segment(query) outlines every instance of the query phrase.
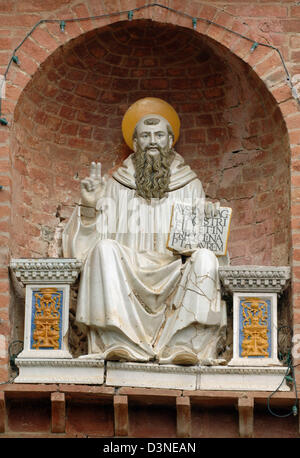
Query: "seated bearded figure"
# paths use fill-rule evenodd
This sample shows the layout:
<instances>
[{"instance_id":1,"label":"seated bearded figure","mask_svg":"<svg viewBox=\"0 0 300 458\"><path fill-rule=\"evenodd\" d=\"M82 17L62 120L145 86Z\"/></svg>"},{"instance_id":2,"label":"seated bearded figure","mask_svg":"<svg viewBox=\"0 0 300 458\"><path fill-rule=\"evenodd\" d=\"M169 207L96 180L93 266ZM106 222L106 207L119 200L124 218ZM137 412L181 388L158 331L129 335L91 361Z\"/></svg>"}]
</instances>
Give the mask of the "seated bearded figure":
<instances>
[{"instance_id":1,"label":"seated bearded figure","mask_svg":"<svg viewBox=\"0 0 300 458\"><path fill-rule=\"evenodd\" d=\"M226 325L226 312L224 304L221 300L218 270L219 261L213 252L205 248L195 249L189 257L168 250L167 245L173 203L187 201L203 206L203 211L207 214L217 211L218 205L206 201L201 182L173 147L179 132L179 119L174 109L164 101L149 98L140 100L129 109L123 120L123 135L133 152L110 177L101 177L101 164L91 163L90 176L81 181L81 203L77 206L64 231L63 238L64 257L75 257L84 261L79 287L76 320L88 326L88 357L110 360L135 361L152 361L161 364L184 364L189 365L218 363L218 343Z\"/></svg>"}]
</instances>

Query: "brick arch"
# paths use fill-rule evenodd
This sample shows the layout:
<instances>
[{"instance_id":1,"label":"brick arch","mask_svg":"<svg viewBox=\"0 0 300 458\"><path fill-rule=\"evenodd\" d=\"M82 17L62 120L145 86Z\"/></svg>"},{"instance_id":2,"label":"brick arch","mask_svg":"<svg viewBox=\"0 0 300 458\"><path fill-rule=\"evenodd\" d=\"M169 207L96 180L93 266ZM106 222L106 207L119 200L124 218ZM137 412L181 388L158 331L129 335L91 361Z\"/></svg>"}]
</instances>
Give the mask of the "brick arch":
<instances>
[{"instance_id":1,"label":"brick arch","mask_svg":"<svg viewBox=\"0 0 300 458\"><path fill-rule=\"evenodd\" d=\"M181 1L174 0L170 9L164 9L164 3L153 5L142 5L132 0L120 1L119 10L123 13L117 14L117 8L108 1L96 2L89 0L83 4L60 9L59 17L67 20L95 16L104 16L98 19L74 22L67 22L65 32L61 32L57 15L49 16L45 22L38 26L24 43L17 53L21 60L21 73L11 66L8 80L6 98L3 102L3 110L11 117L15 106L22 91L43 62L58 48L73 40L81 37L87 32L127 19L127 12L132 8L134 15L134 20L143 19L150 19L159 23L184 27L188 29L194 29L191 17L199 18L195 27L195 32L211 38L233 54L249 64L258 76L266 85L278 103L291 99L289 114L298 113L297 104L293 101L290 89L286 83L286 75L278 52L270 47L259 46L253 53L251 49L252 42L247 40L238 34L246 36L251 40L255 40L255 29L248 30L246 26L241 24L238 18L238 9L231 8L236 15L230 14L221 10L214 6L189 2L183 6ZM58 22L46 22L53 20ZM133 10L140 8L137 12ZM212 21L212 24L205 21Z\"/></svg>"},{"instance_id":2,"label":"brick arch","mask_svg":"<svg viewBox=\"0 0 300 458\"><path fill-rule=\"evenodd\" d=\"M289 160L288 138L282 116L274 98L249 65L231 53L224 54L224 46L212 39L187 28L146 20L118 22L99 29L91 30L59 47L44 60L21 93L15 110L12 134L14 198L12 250L14 256L48 256L55 227L69 216L75 201L79 199L79 179L88 173L89 163L93 160L101 160L104 172L110 173L130 152L123 144L120 128L122 117L128 106L140 97L152 95L164 98L176 108L182 121L181 136L176 148L198 174L209 197L234 208L230 244L232 264L276 264L289 263L289 180L287 164ZM22 71L20 66L15 77Z\"/></svg>"}]
</instances>

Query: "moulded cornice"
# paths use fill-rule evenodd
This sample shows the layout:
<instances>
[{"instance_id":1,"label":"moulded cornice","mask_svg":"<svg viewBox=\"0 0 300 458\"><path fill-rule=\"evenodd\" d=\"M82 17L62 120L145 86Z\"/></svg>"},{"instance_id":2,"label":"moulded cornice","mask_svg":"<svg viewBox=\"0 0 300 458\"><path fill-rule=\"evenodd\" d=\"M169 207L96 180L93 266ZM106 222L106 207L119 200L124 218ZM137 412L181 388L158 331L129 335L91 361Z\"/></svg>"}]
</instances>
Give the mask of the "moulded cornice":
<instances>
[{"instance_id":1,"label":"moulded cornice","mask_svg":"<svg viewBox=\"0 0 300 458\"><path fill-rule=\"evenodd\" d=\"M281 266L277 267L273 266L225 266L219 268L219 276L224 288L231 293L236 292L272 292L281 293L288 285L291 275L291 269L287 266Z\"/></svg>"},{"instance_id":2,"label":"moulded cornice","mask_svg":"<svg viewBox=\"0 0 300 458\"><path fill-rule=\"evenodd\" d=\"M10 268L18 280L24 284L41 284L48 283L57 284L55 283L71 284L75 282L82 267L82 262L73 258L38 258L36 259L12 259L10 263Z\"/></svg>"}]
</instances>

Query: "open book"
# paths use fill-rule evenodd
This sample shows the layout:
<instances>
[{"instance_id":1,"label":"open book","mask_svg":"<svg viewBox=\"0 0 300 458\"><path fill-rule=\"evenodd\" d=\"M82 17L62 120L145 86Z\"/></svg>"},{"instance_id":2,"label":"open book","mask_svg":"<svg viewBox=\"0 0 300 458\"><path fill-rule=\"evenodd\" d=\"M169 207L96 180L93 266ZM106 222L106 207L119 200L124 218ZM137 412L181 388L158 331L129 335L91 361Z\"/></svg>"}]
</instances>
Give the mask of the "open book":
<instances>
[{"instance_id":1,"label":"open book","mask_svg":"<svg viewBox=\"0 0 300 458\"><path fill-rule=\"evenodd\" d=\"M206 217L203 210L199 207L184 203L178 202L173 205L169 234L167 244L167 248L178 253L189 255L197 248L206 248L212 251L219 256L226 255L227 249L227 245L229 234L232 209L228 207L220 207L216 216L210 217Z\"/></svg>"}]
</instances>

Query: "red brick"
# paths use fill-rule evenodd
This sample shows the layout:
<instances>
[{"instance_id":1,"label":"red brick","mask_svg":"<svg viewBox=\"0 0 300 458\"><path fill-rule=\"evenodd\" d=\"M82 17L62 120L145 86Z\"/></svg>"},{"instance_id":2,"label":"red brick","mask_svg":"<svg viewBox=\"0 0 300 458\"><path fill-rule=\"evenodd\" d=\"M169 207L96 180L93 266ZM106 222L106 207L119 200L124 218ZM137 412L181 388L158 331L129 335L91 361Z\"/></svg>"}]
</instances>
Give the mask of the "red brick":
<instances>
[{"instance_id":1,"label":"red brick","mask_svg":"<svg viewBox=\"0 0 300 458\"><path fill-rule=\"evenodd\" d=\"M158 78L154 78L152 79L146 79L142 80L141 85L142 89L150 89L148 90L157 89L167 89L169 85L168 80L169 79Z\"/></svg>"},{"instance_id":2,"label":"red brick","mask_svg":"<svg viewBox=\"0 0 300 458\"><path fill-rule=\"evenodd\" d=\"M231 51L242 59L249 55L251 51L250 52L251 47L248 41L247 42L243 39L241 39L233 44L235 45L231 47Z\"/></svg>"},{"instance_id":3,"label":"red brick","mask_svg":"<svg viewBox=\"0 0 300 458\"><path fill-rule=\"evenodd\" d=\"M72 90L76 87L76 83L71 81L67 79L63 79L59 81L59 87L67 91L74 91Z\"/></svg>"},{"instance_id":4,"label":"red brick","mask_svg":"<svg viewBox=\"0 0 300 458\"><path fill-rule=\"evenodd\" d=\"M9 13L14 11L15 6L12 2L8 2L5 0L1 0L0 3L0 13Z\"/></svg>"},{"instance_id":5,"label":"red brick","mask_svg":"<svg viewBox=\"0 0 300 458\"><path fill-rule=\"evenodd\" d=\"M16 7L16 12L22 12L26 13L31 12L39 12L43 11L47 12L61 8L64 4L68 4L70 0L53 0L49 1L49 0L44 1L38 0L40 1L32 0L18 0Z\"/></svg>"},{"instance_id":6,"label":"red brick","mask_svg":"<svg viewBox=\"0 0 300 458\"><path fill-rule=\"evenodd\" d=\"M290 100L285 101L280 104L280 109L283 115L283 116L295 113L299 112L298 111L297 103L294 99L290 99Z\"/></svg>"},{"instance_id":7,"label":"red brick","mask_svg":"<svg viewBox=\"0 0 300 458\"><path fill-rule=\"evenodd\" d=\"M0 381L3 382L9 381L10 378L9 373L8 366L3 364L0 367Z\"/></svg>"},{"instance_id":8,"label":"red brick","mask_svg":"<svg viewBox=\"0 0 300 458\"><path fill-rule=\"evenodd\" d=\"M87 138L91 138L93 130L93 128L94 127L86 125L88 126L80 126L79 131L79 137Z\"/></svg>"},{"instance_id":9,"label":"red brick","mask_svg":"<svg viewBox=\"0 0 300 458\"><path fill-rule=\"evenodd\" d=\"M291 144L298 144L299 146L300 142L300 130L295 130L297 131L291 131L289 132L289 136Z\"/></svg>"},{"instance_id":10,"label":"red brick","mask_svg":"<svg viewBox=\"0 0 300 458\"><path fill-rule=\"evenodd\" d=\"M15 399L11 400L7 414L8 416L8 426L11 431L20 432L45 432L49 431L50 425L50 404L44 396L39 399Z\"/></svg>"},{"instance_id":11,"label":"red brick","mask_svg":"<svg viewBox=\"0 0 300 458\"><path fill-rule=\"evenodd\" d=\"M263 61L254 66L255 71L259 76L263 76L264 74L268 74L280 67L280 71L281 69L281 64L279 56L274 50L272 53L267 56L266 57Z\"/></svg>"},{"instance_id":12,"label":"red brick","mask_svg":"<svg viewBox=\"0 0 300 458\"><path fill-rule=\"evenodd\" d=\"M105 126L107 125L108 120L107 116L101 114L84 111L79 111L77 115L77 117L79 121L94 125L98 125Z\"/></svg>"},{"instance_id":13,"label":"red brick","mask_svg":"<svg viewBox=\"0 0 300 458\"><path fill-rule=\"evenodd\" d=\"M298 19L290 19L286 20L281 20L280 24L281 24L283 33L284 32L294 32L298 33L300 29L300 20Z\"/></svg>"},{"instance_id":14,"label":"red brick","mask_svg":"<svg viewBox=\"0 0 300 458\"><path fill-rule=\"evenodd\" d=\"M270 17L286 17L288 11L287 7L271 5L272 6L266 5L253 4L245 5L242 4L237 6L230 6L226 7L225 11L230 14L237 16L252 17L265 17L263 18Z\"/></svg>"},{"instance_id":15,"label":"red brick","mask_svg":"<svg viewBox=\"0 0 300 458\"><path fill-rule=\"evenodd\" d=\"M77 87L76 92L76 94L81 96L86 97L89 99L96 99L99 93L99 90L93 87L86 84L81 84Z\"/></svg>"},{"instance_id":16,"label":"red brick","mask_svg":"<svg viewBox=\"0 0 300 458\"><path fill-rule=\"evenodd\" d=\"M205 129L197 128L199 129L195 129L187 130L185 136L187 144L188 143L197 143L199 142L204 143L206 140L206 131Z\"/></svg>"},{"instance_id":17,"label":"red brick","mask_svg":"<svg viewBox=\"0 0 300 458\"><path fill-rule=\"evenodd\" d=\"M101 94L100 99L100 101L107 104L115 104L120 103L122 102L124 97L123 93L113 92L105 91Z\"/></svg>"},{"instance_id":18,"label":"red brick","mask_svg":"<svg viewBox=\"0 0 300 458\"><path fill-rule=\"evenodd\" d=\"M289 86L285 84L285 85L277 87L271 88L270 90L277 102L279 103L289 99L292 97L291 90Z\"/></svg>"},{"instance_id":19,"label":"red brick","mask_svg":"<svg viewBox=\"0 0 300 458\"><path fill-rule=\"evenodd\" d=\"M24 88L31 79L30 76L22 72L17 72L16 76L14 78L14 83L16 86L20 86L20 87Z\"/></svg>"},{"instance_id":20,"label":"red brick","mask_svg":"<svg viewBox=\"0 0 300 458\"><path fill-rule=\"evenodd\" d=\"M290 61L296 63L298 63L300 58L300 50L294 50L296 51L291 51L290 56Z\"/></svg>"},{"instance_id":21,"label":"red brick","mask_svg":"<svg viewBox=\"0 0 300 458\"><path fill-rule=\"evenodd\" d=\"M0 318L5 320L9 320L9 313L8 309L10 302L10 297L8 293L4 293L0 294ZM8 277L8 274L7 275Z\"/></svg>"},{"instance_id":22,"label":"red brick","mask_svg":"<svg viewBox=\"0 0 300 458\"><path fill-rule=\"evenodd\" d=\"M220 87L214 87L212 88L206 89L204 92L205 96L209 99L216 98L224 96L224 89Z\"/></svg>"},{"instance_id":23,"label":"red brick","mask_svg":"<svg viewBox=\"0 0 300 458\"><path fill-rule=\"evenodd\" d=\"M76 112L72 107L66 106L62 106L59 113L60 116L69 120L73 120L75 116Z\"/></svg>"},{"instance_id":24,"label":"red brick","mask_svg":"<svg viewBox=\"0 0 300 458\"><path fill-rule=\"evenodd\" d=\"M45 28L52 37L56 39L59 45L60 45L65 43L69 38L67 34L61 32L60 28L58 23L47 23L45 26Z\"/></svg>"},{"instance_id":25,"label":"red brick","mask_svg":"<svg viewBox=\"0 0 300 458\"><path fill-rule=\"evenodd\" d=\"M113 413L113 409L111 405L95 403L85 404L76 402L72 402L68 409L68 419L66 427L66 432L69 433L79 431L89 435L96 434L100 437L110 437L114 435Z\"/></svg>"},{"instance_id":26,"label":"red brick","mask_svg":"<svg viewBox=\"0 0 300 458\"><path fill-rule=\"evenodd\" d=\"M218 127L212 127L207 130L208 136L208 140L212 141L221 140L223 140L222 141L228 137L228 134L227 129Z\"/></svg>"},{"instance_id":27,"label":"red brick","mask_svg":"<svg viewBox=\"0 0 300 458\"><path fill-rule=\"evenodd\" d=\"M23 51L22 48L18 51L18 55L21 63L21 69L27 72L29 75L33 75L36 71L38 69L39 63L34 60L31 55L28 54Z\"/></svg>"},{"instance_id":28,"label":"red brick","mask_svg":"<svg viewBox=\"0 0 300 458\"><path fill-rule=\"evenodd\" d=\"M214 24L210 24L208 28L206 30L205 34L213 39L222 43L222 37L224 36L225 32L226 31L222 28Z\"/></svg>"},{"instance_id":29,"label":"red brick","mask_svg":"<svg viewBox=\"0 0 300 458\"><path fill-rule=\"evenodd\" d=\"M291 36L290 39L290 48L295 49L299 49L300 47L300 37L298 36Z\"/></svg>"},{"instance_id":30,"label":"red brick","mask_svg":"<svg viewBox=\"0 0 300 458\"><path fill-rule=\"evenodd\" d=\"M17 101L19 97L22 92L22 88L18 86L14 86L9 84L7 84L6 89L5 96L6 94L7 99L11 99Z\"/></svg>"},{"instance_id":31,"label":"red brick","mask_svg":"<svg viewBox=\"0 0 300 458\"><path fill-rule=\"evenodd\" d=\"M9 206L4 205L0 205L0 219L2 218L9 217L11 213L11 207Z\"/></svg>"},{"instance_id":32,"label":"red brick","mask_svg":"<svg viewBox=\"0 0 300 458\"><path fill-rule=\"evenodd\" d=\"M300 6L296 5L298 6L291 6L290 9L290 15L292 18L295 17L300 17Z\"/></svg>"},{"instance_id":33,"label":"red brick","mask_svg":"<svg viewBox=\"0 0 300 458\"><path fill-rule=\"evenodd\" d=\"M77 18L81 18L90 17L91 15L88 10L86 5L83 3L82 3L72 7L72 12L73 10ZM84 31L88 31L94 29L94 25L92 20L88 20L86 21L80 21L79 24L80 26Z\"/></svg>"},{"instance_id":34,"label":"red brick","mask_svg":"<svg viewBox=\"0 0 300 458\"><path fill-rule=\"evenodd\" d=\"M61 133L63 134L72 135L76 135L78 131L79 127L77 124L64 122L62 125L61 129Z\"/></svg>"},{"instance_id":35,"label":"red brick","mask_svg":"<svg viewBox=\"0 0 300 458\"><path fill-rule=\"evenodd\" d=\"M53 131L57 131L57 130L60 126L62 124L62 120L59 118L55 116L53 116L47 115L45 125L47 128Z\"/></svg>"},{"instance_id":36,"label":"red brick","mask_svg":"<svg viewBox=\"0 0 300 458\"><path fill-rule=\"evenodd\" d=\"M5 15L5 26L8 27L31 27L37 23L40 19L40 16L36 14L28 14L24 13L26 14L21 14Z\"/></svg>"},{"instance_id":37,"label":"red brick","mask_svg":"<svg viewBox=\"0 0 300 458\"><path fill-rule=\"evenodd\" d=\"M24 44L22 46L22 51L26 53L32 57L37 61L40 63L42 62L48 57L49 53L43 48L39 45L34 42L30 37L29 39L25 40Z\"/></svg>"},{"instance_id":38,"label":"red brick","mask_svg":"<svg viewBox=\"0 0 300 458\"><path fill-rule=\"evenodd\" d=\"M34 40L44 47L50 52L52 52L57 49L58 45L57 41L51 36L47 30L41 27L37 27L33 33L32 36Z\"/></svg>"}]
</instances>

